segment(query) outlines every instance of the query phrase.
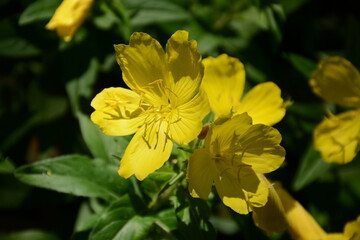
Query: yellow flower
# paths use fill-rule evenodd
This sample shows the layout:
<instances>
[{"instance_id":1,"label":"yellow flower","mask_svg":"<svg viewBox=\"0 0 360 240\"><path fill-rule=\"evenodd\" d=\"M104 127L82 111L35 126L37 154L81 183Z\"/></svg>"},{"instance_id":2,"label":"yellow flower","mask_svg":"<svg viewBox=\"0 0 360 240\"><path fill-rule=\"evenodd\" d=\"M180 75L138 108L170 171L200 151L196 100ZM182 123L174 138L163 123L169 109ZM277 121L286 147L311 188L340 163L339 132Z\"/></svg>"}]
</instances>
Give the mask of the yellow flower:
<instances>
[{"instance_id":1,"label":"yellow flower","mask_svg":"<svg viewBox=\"0 0 360 240\"><path fill-rule=\"evenodd\" d=\"M217 116L226 115L233 111L235 115L247 112L252 117L254 124L260 123L268 125L272 125L278 122L284 117L286 109L281 94L279 87L274 82L267 82L259 84L252 89L241 99L244 90L245 80L245 72L244 65L237 59L224 54L222 54L216 58L210 57L203 60L205 68L204 78L201 87L208 95L210 105L212 109Z\"/></svg>"},{"instance_id":2,"label":"yellow flower","mask_svg":"<svg viewBox=\"0 0 360 240\"><path fill-rule=\"evenodd\" d=\"M93 0L64 0L61 4L56 10L53 16L49 22L46 26L46 29L51 30L56 30L57 34L67 42L71 41L72 37L85 20L91 7L93 3Z\"/></svg>"},{"instance_id":3,"label":"yellow flower","mask_svg":"<svg viewBox=\"0 0 360 240\"><path fill-rule=\"evenodd\" d=\"M314 145L317 150L321 152L323 159L328 162L334 162L342 164L350 162L356 155L360 149L360 75L356 68L351 63L345 59L340 57L331 57L321 61L316 69L313 73L310 83L315 93L326 100L340 105L346 107L356 108L337 115L331 115L319 124L314 131Z\"/></svg>"},{"instance_id":4,"label":"yellow flower","mask_svg":"<svg viewBox=\"0 0 360 240\"><path fill-rule=\"evenodd\" d=\"M189 161L187 177L189 182L189 188L190 194L194 197L207 198L214 182L218 193L224 204L241 214L246 214L252 211L252 207L260 207L266 204L268 196L268 188L267 183L257 174L271 172L278 168L284 160L285 151L279 144L281 141L281 135L276 129L262 124L257 124L253 125L251 119L246 112L230 119L226 118L219 118L211 125L208 133L205 139L205 149L199 149L195 150Z\"/></svg>"},{"instance_id":5,"label":"yellow flower","mask_svg":"<svg viewBox=\"0 0 360 240\"><path fill-rule=\"evenodd\" d=\"M281 200L286 216L288 223L288 230L293 240L360 240L360 215L355 221L349 222L345 225L344 229L344 233L326 233L305 208L297 201L284 189L280 185L275 185L276 191Z\"/></svg>"},{"instance_id":6,"label":"yellow flower","mask_svg":"<svg viewBox=\"0 0 360 240\"><path fill-rule=\"evenodd\" d=\"M202 118L210 111L206 96L199 89L203 75L203 66L201 62L201 56L198 50L196 40L188 41L188 33L184 31L178 31L168 40L165 53L158 41L143 33L134 33L131 37L129 45L121 44L115 46L117 60L121 68L124 81L131 90L119 87L105 89L94 98L91 104L95 110L91 116L91 120L99 126L105 134L121 136L136 133L128 145L120 164L119 175L126 178L134 174L137 179L141 180L162 166L168 159L171 153L174 141L181 144L186 144L198 136L202 128Z\"/></svg>"},{"instance_id":7,"label":"yellow flower","mask_svg":"<svg viewBox=\"0 0 360 240\"><path fill-rule=\"evenodd\" d=\"M289 227L286 218L285 211L280 198L276 191L276 187L279 183L270 183L263 174L258 175L264 179L267 184L269 191L268 201L265 206L261 207L253 207L253 212L252 217L256 226L260 228L265 231L269 235L275 232L280 232L285 230Z\"/></svg>"}]
</instances>

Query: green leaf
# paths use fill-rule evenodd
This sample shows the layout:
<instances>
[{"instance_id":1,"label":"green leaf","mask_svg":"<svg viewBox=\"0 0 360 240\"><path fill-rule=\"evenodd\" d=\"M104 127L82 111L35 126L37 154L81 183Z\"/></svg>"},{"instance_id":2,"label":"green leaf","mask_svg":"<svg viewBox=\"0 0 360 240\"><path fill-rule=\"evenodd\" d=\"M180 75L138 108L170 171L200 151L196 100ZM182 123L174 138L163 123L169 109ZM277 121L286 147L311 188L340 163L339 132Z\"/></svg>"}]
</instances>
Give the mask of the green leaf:
<instances>
[{"instance_id":1,"label":"green leaf","mask_svg":"<svg viewBox=\"0 0 360 240\"><path fill-rule=\"evenodd\" d=\"M0 39L0 56L13 57L30 57L35 56L40 54L40 50L35 46L24 39L23 39L19 37L8 37Z\"/></svg>"},{"instance_id":2,"label":"green leaf","mask_svg":"<svg viewBox=\"0 0 360 240\"><path fill-rule=\"evenodd\" d=\"M169 180L173 178L176 174L172 169L166 166L164 166L159 169L151 174L145 179L141 182L140 181L140 185L144 192L150 196L152 198L153 198L158 195L163 188L169 181Z\"/></svg>"},{"instance_id":3,"label":"green leaf","mask_svg":"<svg viewBox=\"0 0 360 240\"><path fill-rule=\"evenodd\" d=\"M74 230L75 228L75 232L79 232L88 230L95 226L95 225L97 221L100 216L100 214L95 212L91 207L90 203L87 200L80 205L80 207L77 218L76 220Z\"/></svg>"},{"instance_id":4,"label":"green leaf","mask_svg":"<svg viewBox=\"0 0 360 240\"><path fill-rule=\"evenodd\" d=\"M95 83L99 69L99 63L97 59L96 58L92 58L89 63L88 67L87 68L82 75L77 78L74 79L66 84L66 88L68 95L70 99L71 106L74 114L75 115L81 110L80 107L79 102L81 97L85 97L83 98L88 99L93 95L93 84ZM89 103L90 105L90 100Z\"/></svg>"},{"instance_id":5,"label":"green leaf","mask_svg":"<svg viewBox=\"0 0 360 240\"><path fill-rule=\"evenodd\" d=\"M77 114L79 120L80 126L81 131L83 138L94 157L100 158L117 165L119 164L119 160L123 155L128 144L130 140L130 137L110 136L103 134L99 127L90 120L89 117L81 113Z\"/></svg>"},{"instance_id":6,"label":"green leaf","mask_svg":"<svg viewBox=\"0 0 360 240\"><path fill-rule=\"evenodd\" d=\"M315 70L316 66L316 63L313 61L302 56L292 53L288 53L287 52L286 57L293 66L307 79L309 79L313 70Z\"/></svg>"},{"instance_id":7,"label":"green leaf","mask_svg":"<svg viewBox=\"0 0 360 240\"><path fill-rule=\"evenodd\" d=\"M301 159L300 165L293 181L293 183L292 188L296 191L298 191L306 186L320 177L332 167L334 165L324 161L321 157L319 152L315 150L312 146L310 146L305 154Z\"/></svg>"},{"instance_id":8,"label":"green leaf","mask_svg":"<svg viewBox=\"0 0 360 240\"><path fill-rule=\"evenodd\" d=\"M156 1L146 1L142 3L135 16L131 20L131 24L135 26L144 26L156 23L168 23L172 21L183 21L188 19L192 16L181 7L175 4L168 1L158 0Z\"/></svg>"},{"instance_id":9,"label":"green leaf","mask_svg":"<svg viewBox=\"0 0 360 240\"><path fill-rule=\"evenodd\" d=\"M55 10L59 5L62 2L58 0L50 0L52 1L44 0L37 0L29 5L24 11L21 15L19 19L19 25L24 25L38 21L50 19L53 15L55 11Z\"/></svg>"},{"instance_id":10,"label":"green leaf","mask_svg":"<svg viewBox=\"0 0 360 240\"><path fill-rule=\"evenodd\" d=\"M28 230L24 231L7 234L0 234L0 239L5 240L58 240L59 238L53 234L37 230Z\"/></svg>"},{"instance_id":11,"label":"green leaf","mask_svg":"<svg viewBox=\"0 0 360 240\"><path fill-rule=\"evenodd\" d=\"M11 160L7 158L2 158L0 155L0 174L8 173L12 173L14 171L15 167Z\"/></svg>"},{"instance_id":12,"label":"green leaf","mask_svg":"<svg viewBox=\"0 0 360 240\"><path fill-rule=\"evenodd\" d=\"M115 198L120 198L128 189L128 181L118 176L116 167L108 164L104 161L100 159L93 160L87 157L79 155L68 155L45 160L29 165L22 166L15 171L15 175L19 180L28 184L78 196L93 197L99 197L104 199Z\"/></svg>"},{"instance_id":13,"label":"green leaf","mask_svg":"<svg viewBox=\"0 0 360 240\"><path fill-rule=\"evenodd\" d=\"M148 233L152 225L156 218L150 217L143 217L137 216L133 206L133 202L127 194L120 199L112 204L102 215L95 226L90 235L89 239L92 240L113 239L111 240L122 239L143 239Z\"/></svg>"}]
</instances>

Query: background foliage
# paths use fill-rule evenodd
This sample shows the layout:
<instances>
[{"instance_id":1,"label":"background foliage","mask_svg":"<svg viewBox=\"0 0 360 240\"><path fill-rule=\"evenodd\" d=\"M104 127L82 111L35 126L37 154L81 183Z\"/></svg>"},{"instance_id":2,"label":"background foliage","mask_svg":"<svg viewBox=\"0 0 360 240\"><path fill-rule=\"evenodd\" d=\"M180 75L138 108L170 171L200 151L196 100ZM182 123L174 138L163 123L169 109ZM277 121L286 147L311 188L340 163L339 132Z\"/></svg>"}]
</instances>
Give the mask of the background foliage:
<instances>
[{"instance_id":1,"label":"background foliage","mask_svg":"<svg viewBox=\"0 0 360 240\"><path fill-rule=\"evenodd\" d=\"M343 110L316 97L308 85L310 75L318 60L327 56L340 55L350 60L355 66L360 67L360 18L354 1L298 0L245 0L237 1L215 0L100 0L96 1L87 20L69 44L44 28L61 0L0 0L0 123L1 127L0 156L0 239L244 239L290 239L286 233L267 236L253 224L251 217L239 215L224 207L215 195L207 201L191 198L180 180L184 178L179 169L169 167L171 162L142 182L122 179L117 174L118 163L130 138L105 136L89 119L91 98L105 87L122 86L121 72L115 61L113 44L127 43L131 32L138 31L149 33L164 45L171 34L180 29L189 30L190 38L197 40L203 57L226 53L240 59L246 67L247 87L266 81L274 81L282 90L283 97L294 101L283 121L275 126L282 134L287 156L282 168L270 175L270 179L279 181L307 208L327 232L341 232L345 223L356 218L359 213L360 187L360 165L359 156L350 164L341 166L324 163L312 146L312 131L329 109L336 113ZM187 153L174 147L174 160L184 163ZM168 200L169 192L174 193Z\"/></svg>"}]
</instances>

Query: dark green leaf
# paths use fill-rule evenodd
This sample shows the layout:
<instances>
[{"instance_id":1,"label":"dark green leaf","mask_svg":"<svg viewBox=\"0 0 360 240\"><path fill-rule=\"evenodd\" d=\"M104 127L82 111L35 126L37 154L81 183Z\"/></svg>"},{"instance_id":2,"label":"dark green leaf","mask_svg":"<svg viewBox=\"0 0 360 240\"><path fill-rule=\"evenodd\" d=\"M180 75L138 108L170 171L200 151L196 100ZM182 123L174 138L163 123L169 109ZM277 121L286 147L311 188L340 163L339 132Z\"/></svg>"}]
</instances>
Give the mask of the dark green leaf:
<instances>
[{"instance_id":1,"label":"dark green leaf","mask_svg":"<svg viewBox=\"0 0 360 240\"><path fill-rule=\"evenodd\" d=\"M58 240L59 238L53 234L44 232L37 230L27 230L25 231L17 232L9 234L0 234L0 239L3 240Z\"/></svg>"},{"instance_id":2,"label":"dark green leaf","mask_svg":"<svg viewBox=\"0 0 360 240\"><path fill-rule=\"evenodd\" d=\"M116 167L108 164L104 161L100 159L93 160L81 155L67 155L59 157L45 160L29 165L22 166L15 171L15 175L19 180L32 185L57 191L72 194L77 196L98 197L106 199L113 198L118 198L128 190L128 181L118 176Z\"/></svg>"},{"instance_id":3,"label":"dark green leaf","mask_svg":"<svg viewBox=\"0 0 360 240\"><path fill-rule=\"evenodd\" d=\"M8 173L12 173L14 171L15 167L13 163L7 158L2 158L0 155L0 174Z\"/></svg>"},{"instance_id":4,"label":"dark green leaf","mask_svg":"<svg viewBox=\"0 0 360 240\"><path fill-rule=\"evenodd\" d=\"M50 0L52 1L44 0L38 0L28 5L28 6L21 15L19 19L19 25L23 25L35 22L36 21L46 20L50 19L53 15L55 11L55 10L59 5L62 2L58 0Z\"/></svg>"},{"instance_id":5,"label":"dark green leaf","mask_svg":"<svg viewBox=\"0 0 360 240\"><path fill-rule=\"evenodd\" d=\"M324 161L321 157L319 152L315 150L312 146L310 146L307 151L301 159L300 165L297 172L294 180L293 181L293 186L292 186L295 191L297 191L314 181L320 177L332 167L333 165Z\"/></svg>"},{"instance_id":6,"label":"dark green leaf","mask_svg":"<svg viewBox=\"0 0 360 240\"><path fill-rule=\"evenodd\" d=\"M312 72L316 67L316 63L313 61L302 56L292 53L288 53L287 52L286 57L295 68L301 73L302 73L305 78L308 79L310 78Z\"/></svg>"},{"instance_id":7,"label":"dark green leaf","mask_svg":"<svg viewBox=\"0 0 360 240\"><path fill-rule=\"evenodd\" d=\"M157 1L144 1L137 13L131 20L132 25L139 26L143 26L156 23L167 23L173 21L183 21L189 19L190 17L189 13L179 6L175 4L168 1L159 0Z\"/></svg>"},{"instance_id":8,"label":"dark green leaf","mask_svg":"<svg viewBox=\"0 0 360 240\"><path fill-rule=\"evenodd\" d=\"M150 217L143 217L137 216L135 211L133 205L134 204L127 194L120 199L112 204L103 214L92 231L90 235L90 240L98 240L107 239L111 240L122 239L144 239L150 229L152 225L156 218Z\"/></svg>"},{"instance_id":9,"label":"dark green leaf","mask_svg":"<svg viewBox=\"0 0 360 240\"><path fill-rule=\"evenodd\" d=\"M83 138L94 157L100 158L112 163L119 165L119 160L123 155L128 144L130 140L130 137L124 137L110 136L103 134L99 127L90 120L89 117L81 113L78 113L78 117Z\"/></svg>"},{"instance_id":10,"label":"dark green leaf","mask_svg":"<svg viewBox=\"0 0 360 240\"><path fill-rule=\"evenodd\" d=\"M37 47L30 43L26 40L19 37L6 37L8 38L4 38L0 39L0 56L15 57L28 57L35 56L39 54L40 54L40 50Z\"/></svg>"}]
</instances>

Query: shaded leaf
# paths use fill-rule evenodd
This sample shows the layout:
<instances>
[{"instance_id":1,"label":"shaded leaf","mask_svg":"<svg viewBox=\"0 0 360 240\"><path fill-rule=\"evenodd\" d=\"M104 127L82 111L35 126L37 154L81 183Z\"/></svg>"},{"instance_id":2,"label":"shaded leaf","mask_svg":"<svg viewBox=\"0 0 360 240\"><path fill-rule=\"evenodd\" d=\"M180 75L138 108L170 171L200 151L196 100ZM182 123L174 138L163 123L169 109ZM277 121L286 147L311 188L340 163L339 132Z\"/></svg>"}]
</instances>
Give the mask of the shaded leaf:
<instances>
[{"instance_id":1,"label":"shaded leaf","mask_svg":"<svg viewBox=\"0 0 360 240\"><path fill-rule=\"evenodd\" d=\"M313 61L302 56L292 53L288 53L287 52L286 57L295 68L307 79L309 79L313 70L315 70L316 66L316 63Z\"/></svg>"},{"instance_id":2,"label":"shaded leaf","mask_svg":"<svg viewBox=\"0 0 360 240\"><path fill-rule=\"evenodd\" d=\"M150 228L155 220L155 218L151 217L143 217L137 216L133 206L133 202L127 194L120 199L112 204L101 216L96 225L92 231L89 238L91 240L95 240L110 239L114 240L119 239L144 239L150 229Z\"/></svg>"},{"instance_id":3,"label":"shaded leaf","mask_svg":"<svg viewBox=\"0 0 360 240\"><path fill-rule=\"evenodd\" d=\"M55 11L55 10L59 5L61 1L57 0L47 1L49 0L38 0L28 5L28 6L20 16L19 21L19 25L23 25L35 22L36 21L46 20L50 19L53 15Z\"/></svg>"},{"instance_id":4,"label":"shaded leaf","mask_svg":"<svg viewBox=\"0 0 360 240\"><path fill-rule=\"evenodd\" d=\"M8 37L0 39L0 56L15 57L30 57L35 56L40 54L40 50L35 46L26 40L19 37Z\"/></svg>"},{"instance_id":5,"label":"shaded leaf","mask_svg":"<svg viewBox=\"0 0 360 240\"><path fill-rule=\"evenodd\" d=\"M77 114L79 120L81 132L84 140L93 156L99 158L106 160L112 163L117 166L119 165L119 160L123 155L128 144L131 138L127 136L119 137L121 136L110 136L103 134L99 127L90 120L89 117L81 113Z\"/></svg>"},{"instance_id":6,"label":"shaded leaf","mask_svg":"<svg viewBox=\"0 0 360 240\"><path fill-rule=\"evenodd\" d=\"M56 236L56 235L49 233L37 230L28 230L24 231L7 234L0 234L0 239L5 240L20 240L24 239L29 240L56 240L61 239Z\"/></svg>"},{"instance_id":7,"label":"shaded leaf","mask_svg":"<svg viewBox=\"0 0 360 240\"><path fill-rule=\"evenodd\" d=\"M300 165L295 176L292 187L295 191L297 191L319 178L333 166L333 164L328 163L324 161L321 157L319 152L314 149L313 146L310 146L307 151L301 159Z\"/></svg>"},{"instance_id":8,"label":"shaded leaf","mask_svg":"<svg viewBox=\"0 0 360 240\"><path fill-rule=\"evenodd\" d=\"M45 160L29 165L22 166L15 171L15 175L19 180L28 184L78 196L95 197L99 197L104 199L115 198L120 198L122 194L126 192L128 188L128 181L118 176L116 167L108 164L104 161L100 159L93 160L87 157L79 155L67 155L59 157Z\"/></svg>"}]
</instances>

